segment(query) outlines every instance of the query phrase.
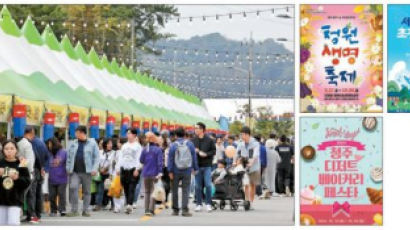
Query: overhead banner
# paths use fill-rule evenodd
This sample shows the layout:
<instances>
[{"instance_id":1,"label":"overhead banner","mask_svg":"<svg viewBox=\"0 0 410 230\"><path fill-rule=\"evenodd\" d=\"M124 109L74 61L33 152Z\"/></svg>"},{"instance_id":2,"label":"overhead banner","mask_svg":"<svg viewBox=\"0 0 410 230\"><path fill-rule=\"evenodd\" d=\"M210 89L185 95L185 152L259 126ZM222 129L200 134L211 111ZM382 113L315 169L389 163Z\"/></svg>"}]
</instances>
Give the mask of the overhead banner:
<instances>
[{"instance_id":1,"label":"overhead banner","mask_svg":"<svg viewBox=\"0 0 410 230\"><path fill-rule=\"evenodd\" d=\"M383 213L383 158L382 135L383 129L382 118L368 117L352 117L338 118L323 117L319 118L301 118L300 139L301 153L300 162L300 225L382 225Z\"/></svg>"},{"instance_id":2,"label":"overhead banner","mask_svg":"<svg viewBox=\"0 0 410 230\"><path fill-rule=\"evenodd\" d=\"M43 118L43 140L46 141L51 138L54 137L55 124L56 118L56 114L52 112L45 112Z\"/></svg>"},{"instance_id":3,"label":"overhead banner","mask_svg":"<svg viewBox=\"0 0 410 230\"><path fill-rule=\"evenodd\" d=\"M114 128L115 130L119 130L121 126L121 120L122 116L121 113L119 113L109 112L109 116L111 116L115 118Z\"/></svg>"},{"instance_id":4,"label":"overhead banner","mask_svg":"<svg viewBox=\"0 0 410 230\"><path fill-rule=\"evenodd\" d=\"M169 122L167 121L162 121L160 130L162 131L165 130L169 130Z\"/></svg>"},{"instance_id":5,"label":"overhead banner","mask_svg":"<svg viewBox=\"0 0 410 230\"><path fill-rule=\"evenodd\" d=\"M133 120L131 124L131 127L137 129L138 133L139 135L142 130L142 124L143 118L140 117L136 115L133 115Z\"/></svg>"},{"instance_id":6,"label":"overhead banner","mask_svg":"<svg viewBox=\"0 0 410 230\"><path fill-rule=\"evenodd\" d=\"M24 99L19 97L15 97L15 104L19 104L27 106L26 107L26 114L27 118L26 123L28 125L32 125L39 126L41 123L43 118L44 108L44 102L40 101L35 101Z\"/></svg>"},{"instance_id":7,"label":"overhead banner","mask_svg":"<svg viewBox=\"0 0 410 230\"><path fill-rule=\"evenodd\" d=\"M70 112L74 113L78 113L79 118L78 116L79 125L86 126L88 124L88 120L90 115L89 108L80 107L76 106L69 105L69 108Z\"/></svg>"},{"instance_id":8,"label":"overhead banner","mask_svg":"<svg viewBox=\"0 0 410 230\"><path fill-rule=\"evenodd\" d=\"M127 132L128 128L132 125L131 122L131 116L124 114L121 120L120 135L120 137L126 137Z\"/></svg>"},{"instance_id":9,"label":"overhead banner","mask_svg":"<svg viewBox=\"0 0 410 230\"><path fill-rule=\"evenodd\" d=\"M6 95L0 95L0 122L7 122L7 119L10 114L12 102L12 96Z\"/></svg>"},{"instance_id":10,"label":"overhead banner","mask_svg":"<svg viewBox=\"0 0 410 230\"><path fill-rule=\"evenodd\" d=\"M300 44L300 102L301 112L307 113L324 112L382 112L383 99L383 6L374 4L370 5L321 5L301 5Z\"/></svg>"},{"instance_id":11,"label":"overhead banner","mask_svg":"<svg viewBox=\"0 0 410 230\"><path fill-rule=\"evenodd\" d=\"M47 112L51 112L55 114L55 118L54 125L56 127L66 127L67 123L68 108L66 105L62 105L47 103L46 101L45 105L46 109Z\"/></svg>"}]
</instances>

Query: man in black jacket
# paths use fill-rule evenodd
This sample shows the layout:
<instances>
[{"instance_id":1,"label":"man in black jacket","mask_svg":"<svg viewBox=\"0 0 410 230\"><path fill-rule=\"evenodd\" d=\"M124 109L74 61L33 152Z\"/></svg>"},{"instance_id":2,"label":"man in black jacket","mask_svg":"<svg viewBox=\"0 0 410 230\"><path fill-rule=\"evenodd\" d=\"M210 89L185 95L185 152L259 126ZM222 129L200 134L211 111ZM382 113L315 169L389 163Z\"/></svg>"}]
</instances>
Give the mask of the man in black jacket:
<instances>
[{"instance_id":1,"label":"man in black jacket","mask_svg":"<svg viewBox=\"0 0 410 230\"><path fill-rule=\"evenodd\" d=\"M278 187L279 193L285 193L287 197L288 196L292 196L291 195L290 185L292 172L290 171L293 170L292 165L293 164L294 152L293 147L288 143L287 142L287 138L283 135L280 139L280 144L274 149L279 153L281 160L281 161L278 166L277 170L278 180Z\"/></svg>"},{"instance_id":2,"label":"man in black jacket","mask_svg":"<svg viewBox=\"0 0 410 230\"><path fill-rule=\"evenodd\" d=\"M196 207L195 211L201 211L202 208L203 188L205 185L205 198L206 208L208 212L212 212L212 199L211 201L212 191L211 169L212 165L213 159L216 153L216 147L214 142L209 136L205 135L206 126L202 122L198 122L195 127L195 131L196 137L192 140L195 146L195 150L197 155L199 167L199 171L195 177L195 187Z\"/></svg>"}]
</instances>

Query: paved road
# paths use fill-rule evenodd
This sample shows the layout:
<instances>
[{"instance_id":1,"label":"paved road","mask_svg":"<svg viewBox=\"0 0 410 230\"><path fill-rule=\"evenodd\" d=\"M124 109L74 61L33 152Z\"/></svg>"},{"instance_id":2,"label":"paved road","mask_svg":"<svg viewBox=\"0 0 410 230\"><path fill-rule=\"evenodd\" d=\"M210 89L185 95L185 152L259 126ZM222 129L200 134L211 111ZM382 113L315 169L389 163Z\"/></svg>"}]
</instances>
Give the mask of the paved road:
<instances>
[{"instance_id":1,"label":"paved road","mask_svg":"<svg viewBox=\"0 0 410 230\"><path fill-rule=\"evenodd\" d=\"M148 226L153 225L226 225L294 225L294 197L276 197L269 200L256 200L254 206L255 210L245 212L242 207L237 211L231 211L228 206L225 210L218 210L208 213L204 211L200 212L193 212L193 217L171 216L171 209L166 209L162 210L157 208L155 217L147 217L143 215L143 200L138 201L137 209L134 209L133 213L129 215L122 213L116 214L108 211L92 212L90 217L44 217L39 225L65 225L74 226L78 225L91 226L106 226L119 225L123 226L140 225L144 225ZM194 204L191 204L191 210L194 210Z\"/></svg>"}]
</instances>

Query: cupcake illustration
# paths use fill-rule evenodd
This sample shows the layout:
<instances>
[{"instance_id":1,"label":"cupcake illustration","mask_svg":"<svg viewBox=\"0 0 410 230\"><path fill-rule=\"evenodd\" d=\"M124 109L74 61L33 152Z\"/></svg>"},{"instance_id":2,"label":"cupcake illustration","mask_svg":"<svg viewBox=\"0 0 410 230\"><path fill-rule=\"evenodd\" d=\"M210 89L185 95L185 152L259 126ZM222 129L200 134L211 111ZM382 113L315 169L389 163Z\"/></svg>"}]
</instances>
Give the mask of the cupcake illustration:
<instances>
[{"instance_id":1,"label":"cupcake illustration","mask_svg":"<svg viewBox=\"0 0 410 230\"><path fill-rule=\"evenodd\" d=\"M321 198L321 197L317 195L316 196L314 192L315 186L311 185L302 189L300 195L300 203L303 205L317 205L322 203Z\"/></svg>"}]
</instances>

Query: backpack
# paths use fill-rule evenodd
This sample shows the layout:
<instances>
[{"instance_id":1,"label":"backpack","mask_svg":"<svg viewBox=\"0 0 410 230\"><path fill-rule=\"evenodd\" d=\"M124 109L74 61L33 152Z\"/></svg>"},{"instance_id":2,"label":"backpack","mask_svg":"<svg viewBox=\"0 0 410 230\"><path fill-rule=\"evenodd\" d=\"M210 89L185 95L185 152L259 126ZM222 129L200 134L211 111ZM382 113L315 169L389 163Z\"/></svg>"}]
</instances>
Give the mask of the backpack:
<instances>
[{"instance_id":1,"label":"backpack","mask_svg":"<svg viewBox=\"0 0 410 230\"><path fill-rule=\"evenodd\" d=\"M187 140L182 143L176 142L177 146L177 148L175 154L175 164L178 169L183 170L192 167L192 156L189 148L187 144Z\"/></svg>"}]
</instances>

